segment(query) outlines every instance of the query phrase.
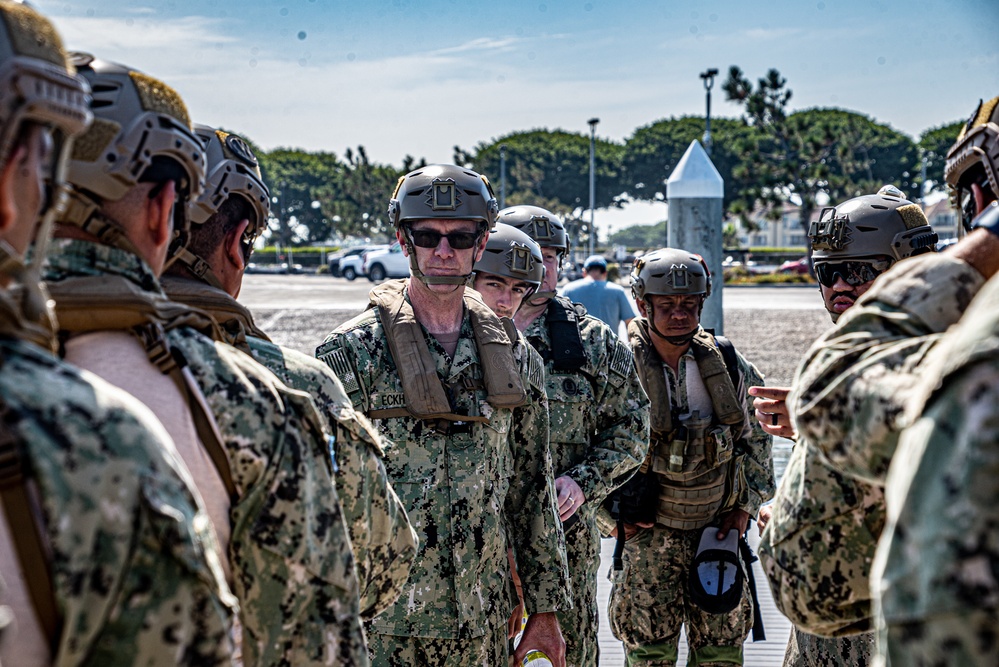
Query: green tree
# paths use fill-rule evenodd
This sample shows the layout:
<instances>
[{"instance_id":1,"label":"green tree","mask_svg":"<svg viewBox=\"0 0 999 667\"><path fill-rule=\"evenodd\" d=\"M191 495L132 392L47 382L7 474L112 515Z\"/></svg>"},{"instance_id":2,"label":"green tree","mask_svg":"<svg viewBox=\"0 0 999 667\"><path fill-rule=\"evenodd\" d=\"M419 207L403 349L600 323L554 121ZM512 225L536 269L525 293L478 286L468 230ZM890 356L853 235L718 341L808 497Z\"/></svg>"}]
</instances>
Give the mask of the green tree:
<instances>
[{"instance_id":1,"label":"green tree","mask_svg":"<svg viewBox=\"0 0 999 667\"><path fill-rule=\"evenodd\" d=\"M473 169L488 176L499 198L500 172L500 145L505 146L507 170L505 204L508 206L525 203L544 207L566 217L577 209L586 209L589 205L589 136L562 131L533 130L525 132L512 133L490 143L480 143L470 152L456 146L454 156L456 163ZM624 191L621 176L623 145L598 138L595 143L595 208L604 208L618 204L619 195Z\"/></svg>"},{"instance_id":2,"label":"green tree","mask_svg":"<svg viewBox=\"0 0 999 667\"><path fill-rule=\"evenodd\" d=\"M349 148L345 153L346 167L339 181L327 186L328 194L321 202L329 217L335 221L335 231L341 236L374 236L390 234L386 214L390 197L400 176L424 164L416 164L408 155L401 172L394 167L370 163L363 145L355 152Z\"/></svg>"},{"instance_id":3,"label":"green tree","mask_svg":"<svg viewBox=\"0 0 999 667\"><path fill-rule=\"evenodd\" d=\"M666 220L650 225L633 225L622 229L610 235L609 243L613 245L623 245L630 249L643 249L664 247L666 237Z\"/></svg>"},{"instance_id":4,"label":"green tree","mask_svg":"<svg viewBox=\"0 0 999 667\"><path fill-rule=\"evenodd\" d=\"M874 191L883 184L892 183L905 190L912 190L916 161L916 148L911 139L886 125L876 123L867 116L839 109L813 109L789 114L786 108L792 93L777 70L773 68L753 86L738 67L732 66L722 88L728 100L743 104L745 121L759 132L746 138L738 145L744 159L732 174L745 183L735 195L729 210L744 217L757 206L764 209L769 218L780 216L782 203L796 197L800 202L800 221L806 230L818 195L823 192L835 201Z\"/></svg>"},{"instance_id":5,"label":"green tree","mask_svg":"<svg viewBox=\"0 0 999 667\"><path fill-rule=\"evenodd\" d=\"M627 179L626 191L631 198L643 200L664 200L666 196L666 181L692 141L701 139L704 131L704 118L697 116L685 116L678 118L662 119L637 129L625 144L623 160L623 173ZM744 185L734 173L743 160L741 148L755 136L757 130L742 120L719 118L712 121L713 148L711 158L725 184L725 194L724 205L726 210Z\"/></svg>"},{"instance_id":6,"label":"green tree","mask_svg":"<svg viewBox=\"0 0 999 667\"><path fill-rule=\"evenodd\" d=\"M293 245L304 241L312 243L329 241L333 233L333 218L324 202L332 197L337 185L342 181L346 167L332 152L309 152L298 149L280 148L258 156L267 175L272 201L271 213L272 221L271 228L274 240L286 245Z\"/></svg>"},{"instance_id":7,"label":"green tree","mask_svg":"<svg viewBox=\"0 0 999 667\"><path fill-rule=\"evenodd\" d=\"M926 167L926 180L931 186L931 190L946 190L946 183L944 179L944 169L947 152L954 143L965 125L965 121L955 121L944 125L926 130L920 135L918 146Z\"/></svg>"}]
</instances>

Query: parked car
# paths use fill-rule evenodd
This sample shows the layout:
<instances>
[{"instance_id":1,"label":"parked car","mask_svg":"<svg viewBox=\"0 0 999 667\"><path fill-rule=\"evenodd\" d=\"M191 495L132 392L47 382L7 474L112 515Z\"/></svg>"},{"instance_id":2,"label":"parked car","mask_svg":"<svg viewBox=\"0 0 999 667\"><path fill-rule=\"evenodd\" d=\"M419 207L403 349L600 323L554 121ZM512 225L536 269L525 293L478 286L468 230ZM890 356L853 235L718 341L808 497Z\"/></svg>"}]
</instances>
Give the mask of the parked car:
<instances>
[{"instance_id":1,"label":"parked car","mask_svg":"<svg viewBox=\"0 0 999 667\"><path fill-rule=\"evenodd\" d=\"M340 261L347 257L359 255L373 247L370 245L362 245L342 249L327 256L327 261L329 268L329 275L336 277L341 277L342 275L340 268Z\"/></svg>"},{"instance_id":2,"label":"parked car","mask_svg":"<svg viewBox=\"0 0 999 667\"><path fill-rule=\"evenodd\" d=\"M810 269L807 257L803 257L797 260L787 261L779 266L777 272L781 274L787 274L806 275L810 273Z\"/></svg>"},{"instance_id":3,"label":"parked car","mask_svg":"<svg viewBox=\"0 0 999 667\"><path fill-rule=\"evenodd\" d=\"M343 257L339 262L339 275L351 281L355 280L357 277L366 275L363 265L364 257L369 253L383 250L389 247L386 245L369 245L362 248L360 252Z\"/></svg>"},{"instance_id":4,"label":"parked car","mask_svg":"<svg viewBox=\"0 0 999 667\"><path fill-rule=\"evenodd\" d=\"M396 242L386 249L365 254L363 264L364 272L371 282L380 282L388 278L404 278L410 275L409 259L402 252L400 244Z\"/></svg>"}]
</instances>

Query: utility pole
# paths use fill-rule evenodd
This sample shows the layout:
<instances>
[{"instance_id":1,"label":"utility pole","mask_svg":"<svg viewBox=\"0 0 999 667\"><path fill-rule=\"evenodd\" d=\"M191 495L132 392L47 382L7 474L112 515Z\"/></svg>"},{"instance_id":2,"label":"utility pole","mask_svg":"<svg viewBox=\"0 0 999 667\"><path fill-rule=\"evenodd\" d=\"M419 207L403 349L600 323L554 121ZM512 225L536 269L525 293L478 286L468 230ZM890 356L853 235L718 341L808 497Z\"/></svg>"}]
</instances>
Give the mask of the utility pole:
<instances>
[{"instance_id":1,"label":"utility pole","mask_svg":"<svg viewBox=\"0 0 999 667\"><path fill-rule=\"evenodd\" d=\"M706 93L706 128L702 141L704 150L710 156L712 149L712 144L710 120L711 112L711 90L713 86L714 79L718 74L718 70L712 67L699 75L703 82Z\"/></svg>"},{"instance_id":2,"label":"utility pole","mask_svg":"<svg viewBox=\"0 0 999 667\"><path fill-rule=\"evenodd\" d=\"M591 118L588 122L591 130L590 145L590 158L589 191L590 223L589 228L589 254L593 256L595 248L595 226L594 222L595 210L595 130L596 126L599 122L599 118Z\"/></svg>"},{"instance_id":3,"label":"utility pole","mask_svg":"<svg viewBox=\"0 0 999 667\"><path fill-rule=\"evenodd\" d=\"M501 144L499 148L500 154L500 195L499 206L501 210L505 208L506 174L506 152L505 145Z\"/></svg>"}]
</instances>

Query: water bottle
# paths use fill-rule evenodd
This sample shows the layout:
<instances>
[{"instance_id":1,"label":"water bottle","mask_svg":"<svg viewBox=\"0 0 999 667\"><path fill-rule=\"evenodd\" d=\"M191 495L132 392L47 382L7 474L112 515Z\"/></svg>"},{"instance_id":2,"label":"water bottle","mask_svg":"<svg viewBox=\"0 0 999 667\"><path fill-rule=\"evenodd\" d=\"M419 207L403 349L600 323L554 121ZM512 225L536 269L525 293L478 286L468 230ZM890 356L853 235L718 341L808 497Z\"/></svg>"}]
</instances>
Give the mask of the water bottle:
<instances>
[{"instance_id":1,"label":"water bottle","mask_svg":"<svg viewBox=\"0 0 999 667\"><path fill-rule=\"evenodd\" d=\"M546 654L539 650L530 650L526 655L522 662L522 667L553 667L553 663L549 659Z\"/></svg>"}]
</instances>

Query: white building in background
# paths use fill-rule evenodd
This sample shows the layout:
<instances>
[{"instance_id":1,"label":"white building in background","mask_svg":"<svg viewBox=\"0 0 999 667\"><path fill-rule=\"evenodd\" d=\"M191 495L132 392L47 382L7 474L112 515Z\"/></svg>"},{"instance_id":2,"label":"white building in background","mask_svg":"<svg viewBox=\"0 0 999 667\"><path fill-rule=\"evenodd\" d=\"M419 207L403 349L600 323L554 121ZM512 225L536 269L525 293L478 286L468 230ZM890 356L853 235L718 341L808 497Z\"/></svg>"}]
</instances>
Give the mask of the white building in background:
<instances>
[{"instance_id":1,"label":"white building in background","mask_svg":"<svg viewBox=\"0 0 999 667\"><path fill-rule=\"evenodd\" d=\"M746 249L761 248L799 248L804 250L808 243L806 230L800 222L800 207L790 203L785 203L782 208L780 217L776 220L767 219L762 211L754 211L749 217L756 227L754 232L738 218L733 218L725 222L735 225L739 246ZM812 213L810 222L817 220L822 209L818 206Z\"/></svg>"},{"instance_id":2,"label":"white building in background","mask_svg":"<svg viewBox=\"0 0 999 667\"><path fill-rule=\"evenodd\" d=\"M808 243L806 231L800 222L800 207L790 203L784 203L779 220L768 220L761 211L754 211L750 218L757 226L756 231L751 231L737 218L728 219L724 224L734 224L740 247L745 249L762 248L806 248ZM924 210L930 223L941 239L957 236L958 214L950 205L949 198L937 193L928 197L930 203L924 205ZM823 207L818 205L812 212L809 223L818 220Z\"/></svg>"}]
</instances>

